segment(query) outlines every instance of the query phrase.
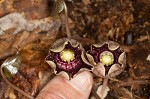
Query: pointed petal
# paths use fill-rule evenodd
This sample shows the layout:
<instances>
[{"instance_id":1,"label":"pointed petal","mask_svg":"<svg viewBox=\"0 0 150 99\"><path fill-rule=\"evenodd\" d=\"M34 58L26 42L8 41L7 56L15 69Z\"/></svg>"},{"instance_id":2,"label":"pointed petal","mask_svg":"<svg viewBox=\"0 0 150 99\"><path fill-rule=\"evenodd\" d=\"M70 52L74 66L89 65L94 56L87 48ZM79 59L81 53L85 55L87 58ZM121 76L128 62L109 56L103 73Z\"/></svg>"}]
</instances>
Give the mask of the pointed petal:
<instances>
[{"instance_id":1,"label":"pointed petal","mask_svg":"<svg viewBox=\"0 0 150 99\"><path fill-rule=\"evenodd\" d=\"M86 63L87 65L94 66L90 63L89 63L85 57L83 50L81 56L81 57L84 63Z\"/></svg>"},{"instance_id":2,"label":"pointed petal","mask_svg":"<svg viewBox=\"0 0 150 99\"><path fill-rule=\"evenodd\" d=\"M98 48L103 46L105 43L100 43L98 44L93 44L94 47L98 47ZM92 49L92 48L91 47L91 49Z\"/></svg>"},{"instance_id":3,"label":"pointed petal","mask_svg":"<svg viewBox=\"0 0 150 99\"><path fill-rule=\"evenodd\" d=\"M118 60L119 63L123 65L121 66L125 66L126 64L126 55L124 51L119 57Z\"/></svg>"},{"instance_id":4,"label":"pointed petal","mask_svg":"<svg viewBox=\"0 0 150 99\"><path fill-rule=\"evenodd\" d=\"M80 43L77 41L73 39L70 40L66 38L61 38L63 39L58 39L58 40L54 42L50 49L51 51L56 52L61 52L65 47L65 45L69 43L70 41L70 43L73 47L77 47ZM81 46L80 45L80 47L81 47Z\"/></svg>"},{"instance_id":5,"label":"pointed petal","mask_svg":"<svg viewBox=\"0 0 150 99\"><path fill-rule=\"evenodd\" d=\"M50 49L50 51L55 52L60 52L64 49L66 44L68 44L68 43L67 39L63 38L64 39L60 39L58 40L53 43Z\"/></svg>"},{"instance_id":6,"label":"pointed petal","mask_svg":"<svg viewBox=\"0 0 150 99\"><path fill-rule=\"evenodd\" d=\"M94 59L90 54L86 53L86 55L90 64L94 66L97 64L95 62Z\"/></svg>"},{"instance_id":7,"label":"pointed petal","mask_svg":"<svg viewBox=\"0 0 150 99\"><path fill-rule=\"evenodd\" d=\"M119 48L119 44L113 41L108 41L107 44L108 44L108 48L111 50L115 50Z\"/></svg>"},{"instance_id":8,"label":"pointed petal","mask_svg":"<svg viewBox=\"0 0 150 99\"><path fill-rule=\"evenodd\" d=\"M103 63L98 63L96 67L94 67L93 72L93 73L99 77L105 77L105 67L101 64Z\"/></svg>"},{"instance_id":9,"label":"pointed petal","mask_svg":"<svg viewBox=\"0 0 150 99\"><path fill-rule=\"evenodd\" d=\"M118 64L113 64L115 65L112 65L108 72L108 75L107 75L109 78L112 77L119 75L123 70L125 68L120 68L122 67Z\"/></svg>"},{"instance_id":10,"label":"pointed petal","mask_svg":"<svg viewBox=\"0 0 150 99\"><path fill-rule=\"evenodd\" d=\"M56 64L52 61L46 60L46 61L50 66L50 67L54 69L55 75L56 73Z\"/></svg>"},{"instance_id":11,"label":"pointed petal","mask_svg":"<svg viewBox=\"0 0 150 99\"><path fill-rule=\"evenodd\" d=\"M73 39L69 40L69 41L73 47L77 47L80 43L77 41ZM80 46L81 48L81 45Z\"/></svg>"},{"instance_id":12,"label":"pointed petal","mask_svg":"<svg viewBox=\"0 0 150 99\"><path fill-rule=\"evenodd\" d=\"M58 47L63 44L63 43L67 41L67 38L63 38L56 40L51 46L52 49L54 49Z\"/></svg>"}]
</instances>

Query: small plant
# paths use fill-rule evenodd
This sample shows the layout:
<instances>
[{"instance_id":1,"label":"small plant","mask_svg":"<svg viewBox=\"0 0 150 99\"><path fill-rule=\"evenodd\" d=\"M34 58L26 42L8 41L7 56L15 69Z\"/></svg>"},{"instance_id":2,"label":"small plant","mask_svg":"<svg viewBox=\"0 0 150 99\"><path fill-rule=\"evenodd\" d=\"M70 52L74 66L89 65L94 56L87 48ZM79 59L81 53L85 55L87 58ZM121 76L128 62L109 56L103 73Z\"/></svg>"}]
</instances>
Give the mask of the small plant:
<instances>
[{"instance_id":1,"label":"small plant","mask_svg":"<svg viewBox=\"0 0 150 99\"><path fill-rule=\"evenodd\" d=\"M57 74L61 74L67 79L69 79L73 77L78 71L85 70L91 70L92 66L90 64L86 63L83 62L83 60L85 52L81 44L77 41L71 38L68 22L68 13L66 5L64 1L62 0L57 0L57 4L61 3L59 9L60 7L60 13L64 8L65 10L65 20L66 30L67 38L63 38L55 41L52 45L49 52L48 56L46 58L46 62L54 69L54 73Z\"/></svg>"},{"instance_id":2,"label":"small plant","mask_svg":"<svg viewBox=\"0 0 150 99\"><path fill-rule=\"evenodd\" d=\"M126 63L126 56L125 52L121 49L118 43L111 41L107 41L109 42L105 42L101 44L94 44L91 46L91 50L87 51L86 56L87 54L87 58L90 64L93 65L94 69L93 67L93 73L99 77L105 78L104 79L104 81L102 86L99 86L98 91L97 89L97 94L102 98L104 98L107 94L106 95L107 90L109 90L108 86L107 85L108 79L112 77L114 77L118 75L124 70Z\"/></svg>"}]
</instances>

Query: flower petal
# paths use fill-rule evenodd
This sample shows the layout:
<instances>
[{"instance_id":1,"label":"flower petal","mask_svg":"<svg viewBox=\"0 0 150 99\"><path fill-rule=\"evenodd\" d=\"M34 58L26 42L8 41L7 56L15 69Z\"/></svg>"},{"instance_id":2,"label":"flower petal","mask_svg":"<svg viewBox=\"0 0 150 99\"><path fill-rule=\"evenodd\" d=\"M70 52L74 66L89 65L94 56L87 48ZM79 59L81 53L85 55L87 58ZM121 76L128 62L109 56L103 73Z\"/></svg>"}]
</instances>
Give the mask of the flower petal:
<instances>
[{"instance_id":1,"label":"flower petal","mask_svg":"<svg viewBox=\"0 0 150 99\"><path fill-rule=\"evenodd\" d=\"M90 64L94 66L97 64L95 62L93 56L87 53L86 54L86 55Z\"/></svg>"},{"instance_id":2,"label":"flower petal","mask_svg":"<svg viewBox=\"0 0 150 99\"><path fill-rule=\"evenodd\" d=\"M77 47L80 43L77 41L73 39L64 38L60 38L62 39L59 39L53 43L50 49L50 50L54 52L58 52L62 51L65 47L66 44L70 43L73 47ZM80 45L80 47L81 47L81 46Z\"/></svg>"},{"instance_id":3,"label":"flower petal","mask_svg":"<svg viewBox=\"0 0 150 99\"><path fill-rule=\"evenodd\" d=\"M93 73L99 77L105 77L105 68L102 63L98 63L96 67L94 67L93 72Z\"/></svg>"},{"instance_id":4,"label":"flower petal","mask_svg":"<svg viewBox=\"0 0 150 99\"><path fill-rule=\"evenodd\" d=\"M86 63L87 65L94 66L90 63L89 63L85 57L84 52L82 52L81 57L84 63ZM93 58L93 60L94 60L94 59Z\"/></svg>"},{"instance_id":5,"label":"flower petal","mask_svg":"<svg viewBox=\"0 0 150 99\"><path fill-rule=\"evenodd\" d=\"M108 75L107 75L109 78L112 77L119 75L123 70L125 68L122 68L119 64L116 64L112 65L108 72Z\"/></svg>"},{"instance_id":6,"label":"flower petal","mask_svg":"<svg viewBox=\"0 0 150 99\"><path fill-rule=\"evenodd\" d=\"M79 42L73 39L68 40L70 39L67 40L70 42L73 47L76 47L80 44L81 45ZM80 45L80 47L81 47L81 46Z\"/></svg>"},{"instance_id":7,"label":"flower petal","mask_svg":"<svg viewBox=\"0 0 150 99\"><path fill-rule=\"evenodd\" d=\"M68 42L66 38L62 38L64 39L59 39L53 43L50 49L50 51L55 52L60 52L64 49L66 44L68 44Z\"/></svg>"},{"instance_id":8,"label":"flower petal","mask_svg":"<svg viewBox=\"0 0 150 99\"><path fill-rule=\"evenodd\" d=\"M100 43L98 44L91 44L95 47L99 47L98 48L103 46L105 43ZM92 45L91 48L92 50Z\"/></svg>"},{"instance_id":9,"label":"flower petal","mask_svg":"<svg viewBox=\"0 0 150 99\"><path fill-rule=\"evenodd\" d=\"M124 51L119 57L118 60L119 63L123 65L121 66L125 66L126 64L126 55Z\"/></svg>"},{"instance_id":10,"label":"flower petal","mask_svg":"<svg viewBox=\"0 0 150 99\"><path fill-rule=\"evenodd\" d=\"M106 43L108 44L108 48L111 50L115 50L119 48L119 44L113 41L107 41Z\"/></svg>"},{"instance_id":11,"label":"flower petal","mask_svg":"<svg viewBox=\"0 0 150 99\"><path fill-rule=\"evenodd\" d=\"M57 73L56 70L56 64L52 61L46 60L46 61L50 66L50 67L54 69L54 73L56 74Z\"/></svg>"}]
</instances>

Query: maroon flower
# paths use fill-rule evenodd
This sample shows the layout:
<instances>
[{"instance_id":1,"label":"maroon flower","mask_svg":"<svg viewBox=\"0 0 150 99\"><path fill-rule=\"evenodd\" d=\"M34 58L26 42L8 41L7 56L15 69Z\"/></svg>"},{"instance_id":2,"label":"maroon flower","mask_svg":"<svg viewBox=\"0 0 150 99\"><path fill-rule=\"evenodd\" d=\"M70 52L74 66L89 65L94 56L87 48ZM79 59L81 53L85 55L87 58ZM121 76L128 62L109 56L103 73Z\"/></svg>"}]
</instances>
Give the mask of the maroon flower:
<instances>
[{"instance_id":1,"label":"maroon flower","mask_svg":"<svg viewBox=\"0 0 150 99\"><path fill-rule=\"evenodd\" d=\"M112 41L107 41L109 42L105 42L101 44L94 44L91 46L91 50L87 51L86 55L87 57L87 61L94 67L93 69L93 73L99 77L100 77L104 78L103 85L100 85L98 88L96 93L103 99L106 97L108 90L109 92L109 87L107 85L109 77L110 78L118 75L124 70L126 63L126 56L124 51L120 48L119 44Z\"/></svg>"},{"instance_id":2,"label":"maroon flower","mask_svg":"<svg viewBox=\"0 0 150 99\"><path fill-rule=\"evenodd\" d=\"M89 64L87 64L82 61L82 59L84 55L84 50L81 45L80 43L75 40L72 39L70 40L66 38L62 38L64 39L60 39L55 42L54 43L51 47L50 50L49 54L46 58L46 62L53 68L54 68L54 72L55 74L62 73L63 73L63 76L64 74L66 78L69 78L74 76L74 74L75 74L82 69L82 70L85 69L90 69L93 67Z\"/></svg>"},{"instance_id":3,"label":"maroon flower","mask_svg":"<svg viewBox=\"0 0 150 99\"><path fill-rule=\"evenodd\" d=\"M94 66L93 72L98 76L101 77L105 77L106 75L109 79L109 77L113 77L121 73L123 70L125 66L126 60L126 56L124 51L120 48L119 44L116 43L112 41L107 41L109 42L105 42L102 44L95 44L91 46L91 50L87 51L86 55L87 55L88 60L90 63L90 64Z\"/></svg>"}]
</instances>

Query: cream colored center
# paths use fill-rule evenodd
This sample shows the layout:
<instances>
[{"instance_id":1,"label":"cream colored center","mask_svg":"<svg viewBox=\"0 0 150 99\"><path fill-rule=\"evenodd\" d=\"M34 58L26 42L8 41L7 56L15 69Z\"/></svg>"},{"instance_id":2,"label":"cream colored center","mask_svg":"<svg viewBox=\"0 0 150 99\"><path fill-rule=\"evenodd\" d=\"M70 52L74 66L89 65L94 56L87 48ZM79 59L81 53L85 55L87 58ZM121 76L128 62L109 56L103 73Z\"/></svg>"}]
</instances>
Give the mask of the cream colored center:
<instances>
[{"instance_id":1,"label":"cream colored center","mask_svg":"<svg viewBox=\"0 0 150 99\"><path fill-rule=\"evenodd\" d=\"M113 54L109 52L105 52L101 54L100 59L100 60L102 63L103 64L107 66L112 64L114 60L113 55Z\"/></svg>"},{"instance_id":2,"label":"cream colored center","mask_svg":"<svg viewBox=\"0 0 150 99\"><path fill-rule=\"evenodd\" d=\"M71 61L75 58L74 52L70 50L63 50L60 54L61 59L64 61L70 62Z\"/></svg>"}]
</instances>

